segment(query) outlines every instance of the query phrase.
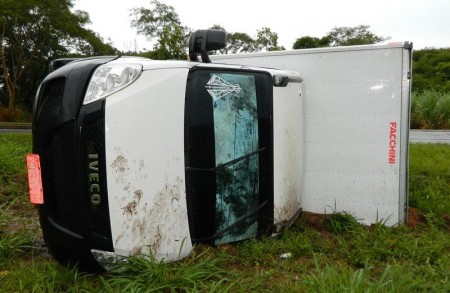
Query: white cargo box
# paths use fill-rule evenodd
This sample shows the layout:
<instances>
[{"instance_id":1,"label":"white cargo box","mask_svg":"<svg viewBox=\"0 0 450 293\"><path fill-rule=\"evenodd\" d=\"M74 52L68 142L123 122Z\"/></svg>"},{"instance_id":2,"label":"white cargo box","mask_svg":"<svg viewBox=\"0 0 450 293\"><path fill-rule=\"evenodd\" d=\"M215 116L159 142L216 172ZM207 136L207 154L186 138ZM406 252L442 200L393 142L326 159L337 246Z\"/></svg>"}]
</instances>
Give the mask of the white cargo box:
<instances>
[{"instance_id":1,"label":"white cargo box","mask_svg":"<svg viewBox=\"0 0 450 293\"><path fill-rule=\"evenodd\" d=\"M408 143L409 127L412 45L408 43L390 45L373 45L312 49L232 55L219 55L211 56L212 62L288 69L298 71L304 82L304 181L301 203L303 210L317 213L348 212L365 224L380 222L390 225L405 223L407 216L408 186Z\"/></svg>"}]
</instances>

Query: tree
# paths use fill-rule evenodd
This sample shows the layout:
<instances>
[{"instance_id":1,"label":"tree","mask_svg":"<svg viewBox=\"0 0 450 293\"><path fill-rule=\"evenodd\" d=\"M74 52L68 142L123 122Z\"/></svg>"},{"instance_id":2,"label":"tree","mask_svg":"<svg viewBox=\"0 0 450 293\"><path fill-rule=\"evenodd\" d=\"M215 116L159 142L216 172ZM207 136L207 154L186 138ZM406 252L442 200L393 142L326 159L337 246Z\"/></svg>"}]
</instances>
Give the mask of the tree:
<instances>
[{"instance_id":1,"label":"tree","mask_svg":"<svg viewBox=\"0 0 450 293\"><path fill-rule=\"evenodd\" d=\"M227 36L227 45L223 52L226 54L230 54L246 53L253 52L256 50L256 46L255 42L248 34L240 32L236 32L232 33L228 33Z\"/></svg>"},{"instance_id":2,"label":"tree","mask_svg":"<svg viewBox=\"0 0 450 293\"><path fill-rule=\"evenodd\" d=\"M257 31L257 34L255 42L256 43L257 51L265 50L268 51L274 51L285 50L285 48L281 46L282 47L278 46L278 34L274 32L272 32L269 28L265 27L261 28L263 29Z\"/></svg>"},{"instance_id":3,"label":"tree","mask_svg":"<svg viewBox=\"0 0 450 293\"><path fill-rule=\"evenodd\" d=\"M335 27L326 35L319 39L320 38L309 36L305 36L297 39L293 45L293 49L300 49L336 46L345 46L356 45L373 44L381 42L390 38L388 37L378 36L371 32L368 25L360 25L355 27Z\"/></svg>"},{"instance_id":4,"label":"tree","mask_svg":"<svg viewBox=\"0 0 450 293\"><path fill-rule=\"evenodd\" d=\"M278 46L278 34L271 31L269 28L265 27L257 31L256 39L252 37L246 33L240 32L227 32L222 26L218 25L213 25L210 29L217 29L225 31L227 35L227 45L224 49L220 50L220 54L233 54L246 53L257 52L262 50L271 51L282 50L286 48Z\"/></svg>"},{"instance_id":5,"label":"tree","mask_svg":"<svg viewBox=\"0 0 450 293\"><path fill-rule=\"evenodd\" d=\"M245 33L239 32L227 32L226 29L219 25L216 24L209 28L213 29L225 31L227 36L227 42L226 47L218 51L221 54L230 54L247 53L252 52L256 50L256 46L255 42L252 37ZM209 54L214 54L217 52L212 52Z\"/></svg>"},{"instance_id":6,"label":"tree","mask_svg":"<svg viewBox=\"0 0 450 293\"><path fill-rule=\"evenodd\" d=\"M37 0L18 1L10 0L2 0L0 15L0 60L1 64L0 79L0 92L7 92L7 100L8 110L13 112L17 96L21 89L20 83L24 76L30 76L42 78L47 72L46 68L49 60L69 54L84 54L87 50L91 54L97 53L101 54L118 52L111 46L103 43L101 39L91 31L83 28L89 21L88 14L80 11L72 12L72 0L49 0L45 1ZM29 90L29 83L21 87ZM27 72L31 69L39 72Z\"/></svg>"},{"instance_id":7,"label":"tree","mask_svg":"<svg viewBox=\"0 0 450 293\"><path fill-rule=\"evenodd\" d=\"M320 47L319 44L319 38L315 37L307 36L303 36L305 37L298 38L295 42L293 46L293 49L302 49L315 48Z\"/></svg>"},{"instance_id":8,"label":"tree","mask_svg":"<svg viewBox=\"0 0 450 293\"><path fill-rule=\"evenodd\" d=\"M327 47L330 45L330 41L331 41L329 36L325 36L319 39L320 38L308 36L303 36L305 37L298 38L295 42L293 46L293 49L306 49L310 48Z\"/></svg>"},{"instance_id":9,"label":"tree","mask_svg":"<svg viewBox=\"0 0 450 293\"><path fill-rule=\"evenodd\" d=\"M434 90L445 93L450 93L450 48L442 48L438 49L430 48L426 48L421 50L415 50L413 56L413 61L412 88L414 92L422 92L428 90Z\"/></svg>"},{"instance_id":10,"label":"tree","mask_svg":"<svg viewBox=\"0 0 450 293\"><path fill-rule=\"evenodd\" d=\"M173 7L162 3L157 0L151 1L152 8L148 9L143 7L137 8L133 8L130 15L135 17L131 24L132 27L136 28L138 33L146 36L149 41L156 39L156 43L154 46L153 51L148 54L152 59L186 59L187 56L186 51L188 44L188 39L190 32L188 28L182 26L178 15Z\"/></svg>"},{"instance_id":11,"label":"tree","mask_svg":"<svg viewBox=\"0 0 450 293\"><path fill-rule=\"evenodd\" d=\"M336 27L331 30L327 35L330 39L329 46L347 46L354 45L375 44L389 39L389 37L378 36L373 33L369 30L370 26L366 25L361 25L354 27Z\"/></svg>"},{"instance_id":12,"label":"tree","mask_svg":"<svg viewBox=\"0 0 450 293\"><path fill-rule=\"evenodd\" d=\"M71 49L71 51L77 53L74 55L85 56L92 56L111 55L115 55L119 53L117 49L113 47L111 41L105 42L99 35L91 30L87 29L83 29L81 34L77 37L70 39L71 45L66 47Z\"/></svg>"}]
</instances>

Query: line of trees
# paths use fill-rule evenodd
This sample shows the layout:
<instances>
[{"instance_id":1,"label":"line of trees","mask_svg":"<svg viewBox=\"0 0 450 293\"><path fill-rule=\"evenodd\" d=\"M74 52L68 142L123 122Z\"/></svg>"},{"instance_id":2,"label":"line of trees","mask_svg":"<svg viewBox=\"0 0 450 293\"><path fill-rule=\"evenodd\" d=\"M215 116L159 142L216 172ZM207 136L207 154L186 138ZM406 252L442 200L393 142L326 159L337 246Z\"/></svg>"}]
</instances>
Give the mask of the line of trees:
<instances>
[{"instance_id":1,"label":"line of trees","mask_svg":"<svg viewBox=\"0 0 450 293\"><path fill-rule=\"evenodd\" d=\"M157 0L152 0L149 8L142 7L133 9L130 15L134 18L131 24L136 29L138 33L144 35L147 39L156 41L152 51L146 53L147 56L156 59L181 59L186 58L186 52L188 45L188 37L193 30L182 25L178 15L173 7L165 4ZM361 25L356 27L335 27L328 34L321 38L306 36L297 39L293 45L293 49L300 49L322 47L373 44L387 40L390 38L376 35L369 30L369 26L365 25ZM269 27L264 27L257 31L255 38L243 32L229 32L222 26L215 24L210 28L223 30L227 32L228 43L226 49L220 50L219 54L240 53L257 52L262 50L269 51L286 50L283 46L278 46L278 34L271 31Z\"/></svg>"},{"instance_id":2,"label":"line of trees","mask_svg":"<svg viewBox=\"0 0 450 293\"><path fill-rule=\"evenodd\" d=\"M29 0L25 1L7 0L0 0L0 110L13 113L17 104L30 111L37 87L47 73L49 62L57 58L66 57L82 57L102 55L138 55L155 59L187 59L188 37L193 30L183 25L174 8L157 0L152 0L149 6L135 8L130 11L132 18L131 25L136 31L154 43L153 49L145 52L121 52L112 46L111 42L103 40L97 33L84 27L91 22L86 12L73 10L73 0ZM415 90L421 91L431 87L439 91L450 92L450 49L427 49L414 52L414 66L413 85ZM303 36L297 39L291 48L295 49L370 44L379 43L389 38L374 34L366 24L354 27L335 27L323 37ZM278 43L278 34L265 26L257 31L255 37L243 32L228 32L221 26L216 24L210 27L223 30L227 32L228 42L227 47L215 53L221 54L284 50Z\"/></svg>"},{"instance_id":3,"label":"line of trees","mask_svg":"<svg viewBox=\"0 0 450 293\"><path fill-rule=\"evenodd\" d=\"M414 92L422 92L432 90L444 93L450 93L450 48L433 49L428 48L416 51L413 52L413 82L412 84Z\"/></svg>"},{"instance_id":4,"label":"line of trees","mask_svg":"<svg viewBox=\"0 0 450 293\"><path fill-rule=\"evenodd\" d=\"M182 25L178 15L173 7L165 4L156 0L150 2L150 8L143 7L131 9L132 22L131 26L136 29L139 34L143 35L150 41L156 41L152 51L139 54L152 59L187 59L188 39L193 30L192 29ZM222 54L254 52L264 50L270 51L281 50L285 50L285 48L278 45L278 34L271 31L270 28L264 27L257 31L256 37L253 38L246 33L238 32L228 32L222 26L215 24L210 28L223 30L227 32L228 46L219 52ZM127 52L132 54L137 52Z\"/></svg>"},{"instance_id":5,"label":"line of trees","mask_svg":"<svg viewBox=\"0 0 450 293\"><path fill-rule=\"evenodd\" d=\"M13 112L16 104L31 105L34 95L39 83L47 73L49 60L65 56L84 56L117 54L119 52L110 44L105 42L99 35L84 27L90 22L88 14L82 11L72 11L73 5L71 0L29 0L25 1L7 0L1 0L0 8L0 97L2 105Z\"/></svg>"}]
</instances>

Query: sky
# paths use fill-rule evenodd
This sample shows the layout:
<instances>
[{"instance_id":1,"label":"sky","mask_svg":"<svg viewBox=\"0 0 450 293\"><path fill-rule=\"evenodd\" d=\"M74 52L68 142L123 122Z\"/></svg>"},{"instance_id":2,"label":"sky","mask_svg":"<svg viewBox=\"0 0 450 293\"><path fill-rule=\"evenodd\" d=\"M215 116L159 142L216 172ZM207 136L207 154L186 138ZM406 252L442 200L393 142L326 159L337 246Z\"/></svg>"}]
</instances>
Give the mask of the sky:
<instances>
[{"instance_id":1,"label":"sky","mask_svg":"<svg viewBox=\"0 0 450 293\"><path fill-rule=\"evenodd\" d=\"M194 30L208 28L216 24L220 25L229 32L243 32L255 38L258 29L265 27L278 34L278 44L290 50L295 41L302 36L323 37L335 27L366 25L370 26L369 30L376 35L391 38L385 43L406 41L413 42L414 49L450 47L450 0L312 0L308 1L296 0L229 0L225 1L189 0L158 0L163 3L172 6L178 14L182 24ZM88 27L99 34L105 41L110 40L116 48L123 51L134 50L139 51L152 48L152 43L143 36L137 34L136 30L131 27L130 9L138 7L151 8L150 0L124 0L120 1L104 0L74 0L74 9L85 11L89 13L91 23Z\"/></svg>"}]
</instances>

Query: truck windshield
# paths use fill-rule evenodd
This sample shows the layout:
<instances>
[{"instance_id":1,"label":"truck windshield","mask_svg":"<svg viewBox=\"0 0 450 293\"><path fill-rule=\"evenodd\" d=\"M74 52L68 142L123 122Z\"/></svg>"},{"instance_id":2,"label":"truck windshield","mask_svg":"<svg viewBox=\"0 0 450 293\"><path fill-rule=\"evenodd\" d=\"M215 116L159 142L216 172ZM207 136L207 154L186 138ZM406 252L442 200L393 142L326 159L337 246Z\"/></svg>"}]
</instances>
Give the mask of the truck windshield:
<instances>
[{"instance_id":1,"label":"truck windshield","mask_svg":"<svg viewBox=\"0 0 450 293\"><path fill-rule=\"evenodd\" d=\"M270 76L260 72L234 71L195 70L189 75L186 104L186 168L188 208L191 236L194 240L210 242L215 245L242 240L260 235L269 229L269 219L273 217L272 168L271 121L272 88Z\"/></svg>"}]
</instances>

